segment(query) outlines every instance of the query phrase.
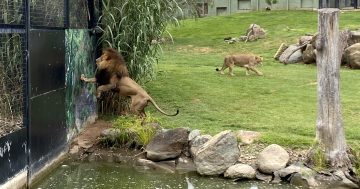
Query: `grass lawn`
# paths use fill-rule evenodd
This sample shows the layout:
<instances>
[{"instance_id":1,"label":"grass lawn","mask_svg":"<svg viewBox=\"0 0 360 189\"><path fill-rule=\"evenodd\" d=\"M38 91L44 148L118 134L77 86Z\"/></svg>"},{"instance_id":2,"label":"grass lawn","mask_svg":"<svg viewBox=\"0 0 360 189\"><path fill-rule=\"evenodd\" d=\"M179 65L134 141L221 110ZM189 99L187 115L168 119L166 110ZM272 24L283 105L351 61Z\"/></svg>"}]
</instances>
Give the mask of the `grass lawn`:
<instances>
[{"instance_id":1,"label":"grass lawn","mask_svg":"<svg viewBox=\"0 0 360 189\"><path fill-rule=\"evenodd\" d=\"M272 58L277 49L282 42L289 44L297 43L299 37L307 33L315 33L317 29L317 11L272 11L270 12L255 12L236 14L230 16L208 17L195 20L191 19L182 21L180 27L170 27L169 32L173 35L174 43L163 46L163 54L157 66L157 76L155 80L146 84L145 88L165 111L170 113L174 112L176 107L180 109L180 114L175 117L167 117L157 113L153 107L147 109L153 116L160 117L164 127L188 127L192 129L201 129L202 133L215 134L224 130L249 130L262 132L261 142L278 144L289 147L307 147L313 143L315 137L317 110L316 77L317 71L315 65L306 65L302 64L284 65L276 61ZM343 120L348 143L355 148L360 147L360 71L341 67L341 96ZM221 75L214 70L222 65L224 55L235 52L240 53L250 52L264 56L263 66L257 68L265 75L259 77L253 73L246 77L244 68L235 68L235 76ZM254 42L230 44L223 42L223 37L238 37L245 34L246 30L251 23L255 23L267 30L267 37ZM360 12L342 12L340 18L340 29L348 28L354 30L360 28Z\"/></svg>"}]
</instances>

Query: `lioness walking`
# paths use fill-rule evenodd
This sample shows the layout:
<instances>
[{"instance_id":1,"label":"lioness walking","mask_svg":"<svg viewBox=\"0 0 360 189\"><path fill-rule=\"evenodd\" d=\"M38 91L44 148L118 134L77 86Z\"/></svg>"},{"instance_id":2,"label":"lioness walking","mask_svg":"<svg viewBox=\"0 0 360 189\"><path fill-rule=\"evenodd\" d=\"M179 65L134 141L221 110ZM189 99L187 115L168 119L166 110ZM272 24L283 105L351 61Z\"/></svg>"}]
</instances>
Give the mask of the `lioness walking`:
<instances>
[{"instance_id":1,"label":"lioness walking","mask_svg":"<svg viewBox=\"0 0 360 189\"><path fill-rule=\"evenodd\" d=\"M229 55L225 56L223 65L221 69L216 68L216 71L220 71L221 74L224 74L224 70L227 68L229 68L229 74L232 76L234 76L233 71L234 66L237 65L237 66L246 68L246 75L249 75L248 71L250 70L254 71L257 75L264 75L254 67L257 66L255 65L262 64L263 59L262 57L250 54L235 54L233 55Z\"/></svg>"}]
</instances>

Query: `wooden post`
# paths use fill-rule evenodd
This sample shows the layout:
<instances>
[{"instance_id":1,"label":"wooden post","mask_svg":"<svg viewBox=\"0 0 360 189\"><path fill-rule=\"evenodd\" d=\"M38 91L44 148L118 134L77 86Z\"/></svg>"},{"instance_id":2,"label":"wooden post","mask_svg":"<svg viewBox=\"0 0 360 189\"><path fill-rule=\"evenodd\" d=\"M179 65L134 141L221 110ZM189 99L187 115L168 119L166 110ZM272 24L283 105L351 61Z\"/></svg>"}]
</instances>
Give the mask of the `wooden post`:
<instances>
[{"instance_id":1,"label":"wooden post","mask_svg":"<svg viewBox=\"0 0 360 189\"><path fill-rule=\"evenodd\" d=\"M342 51L343 51L344 42L340 40L340 35L338 23L339 17L339 9L320 9L318 16L318 32L319 32L316 43L317 55L316 61L317 63L317 73L318 111L316 127L317 125L316 137L318 141L325 149L325 156L332 168L348 168L352 166L346 150L347 147L344 132L341 112L339 78Z\"/></svg>"}]
</instances>

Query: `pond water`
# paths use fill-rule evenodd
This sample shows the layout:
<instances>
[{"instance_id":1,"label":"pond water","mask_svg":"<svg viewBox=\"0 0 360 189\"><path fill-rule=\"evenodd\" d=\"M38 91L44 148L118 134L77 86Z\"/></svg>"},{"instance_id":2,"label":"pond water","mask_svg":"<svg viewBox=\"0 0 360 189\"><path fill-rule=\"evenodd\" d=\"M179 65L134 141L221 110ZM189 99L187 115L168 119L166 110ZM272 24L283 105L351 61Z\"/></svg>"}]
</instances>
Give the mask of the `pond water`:
<instances>
[{"instance_id":1,"label":"pond water","mask_svg":"<svg viewBox=\"0 0 360 189\"><path fill-rule=\"evenodd\" d=\"M205 189L294 189L298 188L287 184L268 184L256 181L247 181L235 182L230 179L226 179L218 177L204 177L195 173L175 174L168 174L151 171L137 170L131 166L123 164L96 162L88 163L80 162L69 162L64 163L45 178L30 188L37 189L186 189L190 188L186 180L187 177L194 188Z\"/></svg>"}]
</instances>

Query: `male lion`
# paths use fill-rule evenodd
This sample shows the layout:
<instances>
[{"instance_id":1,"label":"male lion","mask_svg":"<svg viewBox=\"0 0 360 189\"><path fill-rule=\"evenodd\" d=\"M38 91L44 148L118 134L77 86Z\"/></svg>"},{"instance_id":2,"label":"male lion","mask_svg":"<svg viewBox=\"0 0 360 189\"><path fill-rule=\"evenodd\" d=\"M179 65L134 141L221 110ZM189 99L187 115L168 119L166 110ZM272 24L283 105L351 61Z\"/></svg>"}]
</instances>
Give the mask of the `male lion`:
<instances>
[{"instance_id":1,"label":"male lion","mask_svg":"<svg viewBox=\"0 0 360 189\"><path fill-rule=\"evenodd\" d=\"M233 69L235 65L246 68L246 75L249 75L248 71L251 70L253 71L260 76L263 75L260 71L259 71L254 67L258 64L262 64L263 59L262 57L250 54L235 54L233 55L229 55L225 56L223 65L221 69L216 68L216 71L220 71L221 74L224 74L224 70L227 68L229 68L229 74L232 76L234 76L233 71Z\"/></svg>"},{"instance_id":2,"label":"male lion","mask_svg":"<svg viewBox=\"0 0 360 189\"><path fill-rule=\"evenodd\" d=\"M121 54L119 54L115 49L109 48L107 48L102 51L102 55L98 58L96 59L97 69L95 74L95 78L85 78L82 74L81 78L83 81L97 83L98 85L97 92L96 92L98 99L103 91L114 90L116 87L116 83L120 78L129 76L128 70L125 63L124 59Z\"/></svg>"},{"instance_id":3,"label":"male lion","mask_svg":"<svg viewBox=\"0 0 360 189\"><path fill-rule=\"evenodd\" d=\"M146 115L144 109L147 106L148 102L151 102L157 110L165 115L171 116L175 116L179 113L179 109L175 114L169 114L165 112L161 109L144 89L133 80L129 77L128 72L123 60L122 56L112 49L105 49L101 57L96 60L97 70L94 78L86 78L84 74L81 75L81 80L87 82L98 83L96 94L97 98L101 97L101 93L107 91L112 90L118 92L120 96L126 97L130 97L131 99L130 111L135 114L141 117L145 117ZM119 63L120 58L122 60ZM125 69L122 67L125 66Z\"/></svg>"}]
</instances>

